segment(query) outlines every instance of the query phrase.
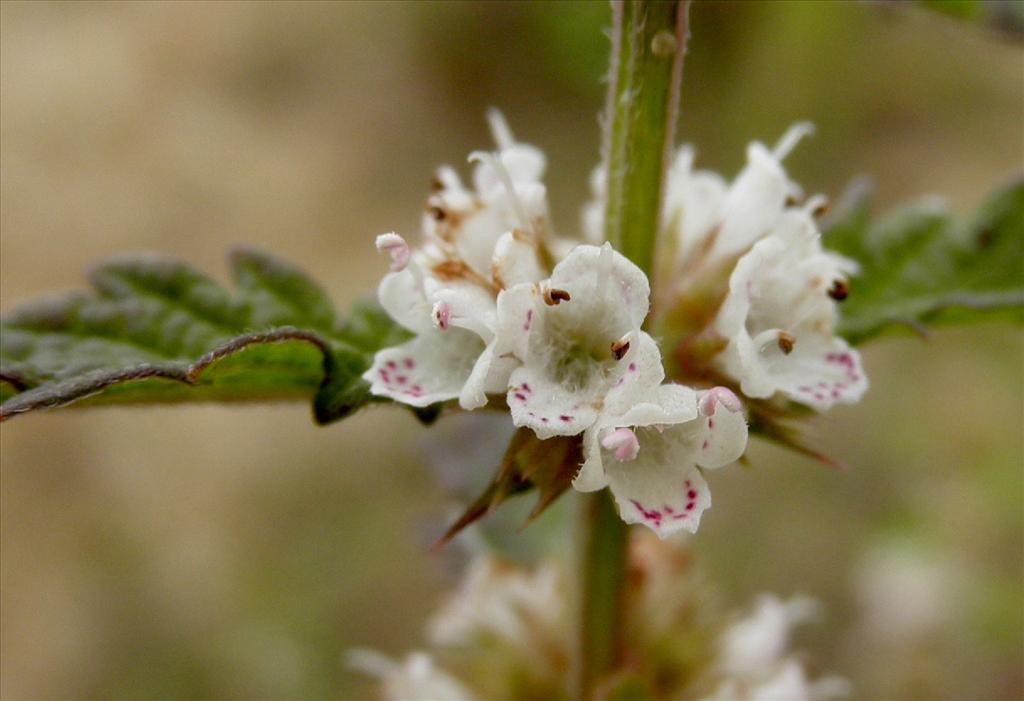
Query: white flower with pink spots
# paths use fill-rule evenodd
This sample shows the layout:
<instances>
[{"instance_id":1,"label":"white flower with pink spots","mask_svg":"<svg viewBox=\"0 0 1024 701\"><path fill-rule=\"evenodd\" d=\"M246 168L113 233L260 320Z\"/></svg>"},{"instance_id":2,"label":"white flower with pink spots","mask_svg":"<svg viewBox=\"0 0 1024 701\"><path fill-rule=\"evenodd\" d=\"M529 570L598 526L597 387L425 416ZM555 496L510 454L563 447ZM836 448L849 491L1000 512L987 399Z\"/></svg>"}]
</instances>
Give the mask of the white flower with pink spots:
<instances>
[{"instance_id":1,"label":"white flower with pink spots","mask_svg":"<svg viewBox=\"0 0 1024 701\"><path fill-rule=\"evenodd\" d=\"M510 375L507 400L515 425L530 427L541 439L580 434L595 422L610 392L630 376L657 372L659 379L664 376L656 343L640 328L648 310L650 289L646 276L634 264L606 244L602 247L584 245L576 247L556 266L550 278L538 284L522 284L502 292L498 302L499 329L498 350L517 359L519 365ZM653 353L640 353L641 347L653 349Z\"/></svg>"},{"instance_id":2,"label":"white flower with pink spots","mask_svg":"<svg viewBox=\"0 0 1024 701\"><path fill-rule=\"evenodd\" d=\"M847 277L858 269L854 262L822 249L819 232L807 208L786 210L768 236L760 240L739 260L730 277L728 294L714 323L718 333L729 340L726 350L717 358L720 369L739 381L744 395L766 399L777 392L823 412L837 403L856 403L869 386L857 352L834 333L837 312L836 301L846 295Z\"/></svg>"},{"instance_id":3,"label":"white flower with pink spots","mask_svg":"<svg viewBox=\"0 0 1024 701\"><path fill-rule=\"evenodd\" d=\"M638 382L625 384L620 396L611 396L606 409L584 436L585 461L573 484L579 491L592 491L608 486L624 521L645 525L663 539L681 530L697 532L703 512L711 505L710 492L702 470L719 468L735 461L744 453L747 441L747 427L738 398L728 389L719 387L699 392L677 384L654 385Z\"/></svg>"}]
</instances>

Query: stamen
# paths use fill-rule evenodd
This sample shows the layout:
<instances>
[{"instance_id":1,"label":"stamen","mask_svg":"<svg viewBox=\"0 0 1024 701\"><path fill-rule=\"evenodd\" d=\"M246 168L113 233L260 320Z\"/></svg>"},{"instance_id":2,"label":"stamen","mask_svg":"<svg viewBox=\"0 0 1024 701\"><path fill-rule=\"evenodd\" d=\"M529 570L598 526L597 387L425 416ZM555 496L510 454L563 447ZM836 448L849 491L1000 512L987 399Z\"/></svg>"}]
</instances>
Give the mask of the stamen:
<instances>
[{"instance_id":1,"label":"stamen","mask_svg":"<svg viewBox=\"0 0 1024 701\"><path fill-rule=\"evenodd\" d=\"M830 203L825 195L817 194L808 199L803 206L804 210L815 217L820 217L827 213L830 208Z\"/></svg>"},{"instance_id":2,"label":"stamen","mask_svg":"<svg viewBox=\"0 0 1024 701\"><path fill-rule=\"evenodd\" d=\"M487 110L487 117L493 138L500 151L514 147L516 143L512 133L501 111L492 107Z\"/></svg>"},{"instance_id":3,"label":"stamen","mask_svg":"<svg viewBox=\"0 0 1024 701\"><path fill-rule=\"evenodd\" d=\"M611 352L615 360L621 360L627 353L630 347L630 343L627 336L622 339L615 341L611 344Z\"/></svg>"},{"instance_id":4,"label":"stamen","mask_svg":"<svg viewBox=\"0 0 1024 701\"><path fill-rule=\"evenodd\" d=\"M796 339L793 335L785 331L779 331L777 338L777 343L780 350L787 355L793 351L795 345Z\"/></svg>"},{"instance_id":5,"label":"stamen","mask_svg":"<svg viewBox=\"0 0 1024 701\"><path fill-rule=\"evenodd\" d=\"M847 282L842 279L835 279L827 294L833 299L837 301L842 301L846 299L849 293L849 287Z\"/></svg>"},{"instance_id":6,"label":"stamen","mask_svg":"<svg viewBox=\"0 0 1024 701\"><path fill-rule=\"evenodd\" d=\"M393 232L382 234L377 236L375 242L377 248L379 252L387 252L390 256L392 261L390 267L391 271L397 272L405 269L408 264L410 256L410 249L404 238Z\"/></svg>"},{"instance_id":7,"label":"stamen","mask_svg":"<svg viewBox=\"0 0 1024 701\"><path fill-rule=\"evenodd\" d=\"M781 162L803 138L814 133L815 129L814 125L809 122L799 122L789 128L776 144L772 152L774 157Z\"/></svg>"},{"instance_id":8,"label":"stamen","mask_svg":"<svg viewBox=\"0 0 1024 701\"><path fill-rule=\"evenodd\" d=\"M634 460L637 456L640 448L638 440L634 432L627 428L620 428L605 436L601 441L601 446L607 450L612 451L616 459L621 462Z\"/></svg>"},{"instance_id":9,"label":"stamen","mask_svg":"<svg viewBox=\"0 0 1024 701\"><path fill-rule=\"evenodd\" d=\"M550 306L554 306L563 301L569 301L571 298L570 293L567 291L555 288L546 288L543 293L543 298L545 303Z\"/></svg>"},{"instance_id":10,"label":"stamen","mask_svg":"<svg viewBox=\"0 0 1024 701\"><path fill-rule=\"evenodd\" d=\"M449 304L443 300L435 303L432 310L432 317L436 327L443 331L449 329L451 310Z\"/></svg>"},{"instance_id":11,"label":"stamen","mask_svg":"<svg viewBox=\"0 0 1024 701\"><path fill-rule=\"evenodd\" d=\"M734 393L726 387L716 386L704 393L699 402L699 408L702 415L710 417L714 415L717 409L719 403L729 411L735 413L740 411L742 406L740 401Z\"/></svg>"}]
</instances>

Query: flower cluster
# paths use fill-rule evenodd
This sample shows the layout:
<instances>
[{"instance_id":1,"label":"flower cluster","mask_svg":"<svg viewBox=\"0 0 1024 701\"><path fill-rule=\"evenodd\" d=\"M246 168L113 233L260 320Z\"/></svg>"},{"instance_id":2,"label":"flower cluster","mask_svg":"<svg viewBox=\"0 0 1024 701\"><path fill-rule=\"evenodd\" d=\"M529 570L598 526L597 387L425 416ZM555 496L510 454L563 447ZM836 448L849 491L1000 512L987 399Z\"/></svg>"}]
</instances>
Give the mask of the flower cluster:
<instances>
[{"instance_id":1,"label":"flower cluster","mask_svg":"<svg viewBox=\"0 0 1024 701\"><path fill-rule=\"evenodd\" d=\"M708 701L820 701L850 695L850 684L839 676L826 676L812 681L808 677L803 665L796 657L788 654L790 633L793 626L817 617L818 603L805 597L795 597L787 601L782 601L774 596L766 594L759 597L753 611L727 629L720 638L716 669L724 678Z\"/></svg>"},{"instance_id":2,"label":"flower cluster","mask_svg":"<svg viewBox=\"0 0 1024 701\"><path fill-rule=\"evenodd\" d=\"M712 500L702 472L739 460L746 448L747 425L737 392L756 399L780 394L817 409L858 399L867 385L858 357L834 332L836 301L846 293L846 276L856 270L855 264L823 250L813 216L821 200L793 205L799 189L789 181L779 162L807 129L798 124L773 151L752 143L747 166L730 186L715 174L692 170L692 151L683 148L670 172L664 215L677 249L669 296L685 297L688 281L720 275L723 287L711 328L724 342L713 363L724 385L698 388L666 381L660 346L645 329L652 291L646 274L600 238L602 175L594 176L597 199L584 210L584 225L590 244L553 238L543 182L545 158L537 148L516 141L499 113L489 115L498 151L474 154L473 188L466 187L452 168L440 168L423 218L423 243L414 249L395 232L378 236L377 247L393 261L377 292L390 317L414 334L409 342L379 351L364 376L374 394L419 407L456 399L464 410L505 404L516 426L530 428L541 441L556 436L580 436L584 459L572 483L581 492L609 487L625 522L644 524L663 537L680 530L695 531Z\"/></svg>"},{"instance_id":3,"label":"flower cluster","mask_svg":"<svg viewBox=\"0 0 1024 701\"><path fill-rule=\"evenodd\" d=\"M791 628L818 616L818 603L803 596L784 601L763 593L749 614L729 620L704 593L692 558L677 543L657 541L654 537L633 539L630 551L631 588L625 645L632 651L633 672L651 683L652 698L704 698L708 701L822 701L848 695L851 687L845 679L831 675L812 678L790 647ZM530 571L488 555L477 555L464 580L429 621L427 635L428 649L412 652L401 663L362 648L349 653L349 665L378 679L384 701L460 701L506 697L511 689L513 698L568 699L568 674L571 648L569 587L565 570L557 561L547 561Z\"/></svg>"}]
</instances>

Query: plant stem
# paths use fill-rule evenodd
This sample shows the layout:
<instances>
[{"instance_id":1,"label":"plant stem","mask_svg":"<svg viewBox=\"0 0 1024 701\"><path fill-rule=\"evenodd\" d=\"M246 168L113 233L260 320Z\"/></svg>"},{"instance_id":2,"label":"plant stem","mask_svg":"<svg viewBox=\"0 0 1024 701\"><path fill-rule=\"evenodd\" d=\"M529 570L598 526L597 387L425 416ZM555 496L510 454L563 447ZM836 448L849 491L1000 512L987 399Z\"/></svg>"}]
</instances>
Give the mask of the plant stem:
<instances>
[{"instance_id":1,"label":"plant stem","mask_svg":"<svg viewBox=\"0 0 1024 701\"><path fill-rule=\"evenodd\" d=\"M602 677L618 667L622 658L622 641L624 580L627 564L628 526L620 519L610 498L602 492L581 495L578 529L580 607L576 646L576 698L585 701L593 697L595 687Z\"/></svg>"},{"instance_id":2,"label":"plant stem","mask_svg":"<svg viewBox=\"0 0 1024 701\"><path fill-rule=\"evenodd\" d=\"M611 79L606 108L606 128L603 152L607 184L605 215L605 238L650 276L661 211L664 174L672 155L686 37L688 0L621 0L613 4L614 23L612 41Z\"/></svg>"},{"instance_id":3,"label":"plant stem","mask_svg":"<svg viewBox=\"0 0 1024 701\"><path fill-rule=\"evenodd\" d=\"M612 51L603 153L607 184L605 239L651 276L656 239L659 228L664 175L672 153L687 26L688 0L618 0L613 3ZM575 696L582 701L591 700L602 681L622 664L624 650L622 637L628 534L607 492L583 495L578 529L579 575L579 618L577 626Z\"/></svg>"}]
</instances>

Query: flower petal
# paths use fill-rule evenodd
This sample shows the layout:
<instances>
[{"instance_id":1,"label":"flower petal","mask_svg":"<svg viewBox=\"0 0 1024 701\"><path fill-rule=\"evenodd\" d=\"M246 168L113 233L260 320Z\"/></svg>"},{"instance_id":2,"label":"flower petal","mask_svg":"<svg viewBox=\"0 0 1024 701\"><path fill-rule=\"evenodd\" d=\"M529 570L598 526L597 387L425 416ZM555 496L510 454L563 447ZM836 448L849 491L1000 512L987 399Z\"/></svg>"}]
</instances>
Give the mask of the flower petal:
<instances>
[{"instance_id":1,"label":"flower petal","mask_svg":"<svg viewBox=\"0 0 1024 701\"><path fill-rule=\"evenodd\" d=\"M800 190L788 177L781 163L783 159L801 138L813 130L807 123L799 123L791 128L782 138L774 151L769 151L762 143L754 142L749 145L747 151L747 164L730 186L723 205L724 217L713 250L714 257L741 253L769 231L785 207L788 198L800 195Z\"/></svg>"},{"instance_id":2,"label":"flower petal","mask_svg":"<svg viewBox=\"0 0 1024 701\"><path fill-rule=\"evenodd\" d=\"M742 410L737 403L722 401L707 407L708 403L700 400L717 390L725 390L735 401L735 396L723 387L697 394L701 405L701 420L703 427L701 449L696 463L704 468L718 468L738 460L745 452L748 436L748 429ZM711 412L705 414L705 409Z\"/></svg>"},{"instance_id":3,"label":"flower petal","mask_svg":"<svg viewBox=\"0 0 1024 701\"><path fill-rule=\"evenodd\" d=\"M431 315L432 305L424 293L422 273L416 263L410 263L403 270L386 274L382 279L378 287L378 298L382 306L392 319L407 329L416 333L428 331L433 327Z\"/></svg>"},{"instance_id":4,"label":"flower petal","mask_svg":"<svg viewBox=\"0 0 1024 701\"><path fill-rule=\"evenodd\" d=\"M506 391L511 373L518 365L514 358L506 357L496 357L494 353L494 343L492 342L477 359L470 374L459 395L459 403L462 409L471 410L482 407L487 403L487 394L499 394Z\"/></svg>"},{"instance_id":5,"label":"flower petal","mask_svg":"<svg viewBox=\"0 0 1024 701\"><path fill-rule=\"evenodd\" d=\"M695 154L692 146L684 146L678 152L669 174L666 196L666 221L674 223L677 241L676 259L684 263L694 254L721 221L728 189L726 181L719 174L709 171L694 171L692 167Z\"/></svg>"},{"instance_id":6,"label":"flower petal","mask_svg":"<svg viewBox=\"0 0 1024 701\"><path fill-rule=\"evenodd\" d=\"M433 303L432 308L436 308L436 304L443 303L448 323L452 326L469 330L475 333L488 343L493 337L496 324L496 303L494 295L490 290L472 282L446 282L443 287L438 287L430 296Z\"/></svg>"},{"instance_id":7,"label":"flower petal","mask_svg":"<svg viewBox=\"0 0 1024 701\"><path fill-rule=\"evenodd\" d=\"M536 372L531 366L520 366L510 376L507 398L514 424L519 427L526 426L532 429L541 440L559 435L567 436L580 434L596 420L598 411L590 403L568 391L559 384L551 382L543 372Z\"/></svg>"},{"instance_id":8,"label":"flower petal","mask_svg":"<svg viewBox=\"0 0 1024 701\"><path fill-rule=\"evenodd\" d=\"M639 429L640 450L635 460L620 463L607 453L604 457L606 476L624 522L644 524L662 538L682 530L697 532L702 512L711 505L710 492L704 479L694 462L700 447L696 445L700 428L694 421L667 429L660 433L655 428Z\"/></svg>"},{"instance_id":9,"label":"flower petal","mask_svg":"<svg viewBox=\"0 0 1024 701\"><path fill-rule=\"evenodd\" d=\"M837 337L827 338L812 335L800 336L790 355L772 354L768 364L778 389L794 400L813 407L819 411L825 411L839 403L851 404L859 401L868 388L868 381L862 367L859 353L849 347L845 340Z\"/></svg>"},{"instance_id":10,"label":"flower petal","mask_svg":"<svg viewBox=\"0 0 1024 701\"><path fill-rule=\"evenodd\" d=\"M567 257L556 265L550 280L551 287L569 291L575 298L588 300L586 305L575 305L580 312L593 316L598 303L610 311L624 308L629 328L640 328L649 310L650 287L646 275L634 264L606 243L602 246L581 245L572 250Z\"/></svg>"},{"instance_id":11,"label":"flower petal","mask_svg":"<svg viewBox=\"0 0 1024 701\"><path fill-rule=\"evenodd\" d=\"M609 415L606 408L591 427L584 432L583 442L584 462L574 479L573 486L579 492L595 491L608 485L605 473L604 456L608 454L603 450L601 442L608 432L617 428L631 428L653 426L665 426L692 421L698 417L696 393L690 388L676 383L647 388L646 401L639 401L618 415Z\"/></svg>"},{"instance_id":12,"label":"flower petal","mask_svg":"<svg viewBox=\"0 0 1024 701\"><path fill-rule=\"evenodd\" d=\"M613 383L606 396L602 413L615 417L622 416L638 403L651 401L652 393L656 392L664 379L664 371L659 348L653 338L645 332L641 331L628 335L629 348L613 370ZM617 422L619 426L635 425L634 422Z\"/></svg>"},{"instance_id":13,"label":"flower petal","mask_svg":"<svg viewBox=\"0 0 1024 701\"><path fill-rule=\"evenodd\" d=\"M541 303L537 286L532 284L521 284L499 292L497 300L496 343L495 352L499 355L512 354L522 361L527 357L529 336L537 318L538 307Z\"/></svg>"},{"instance_id":14,"label":"flower petal","mask_svg":"<svg viewBox=\"0 0 1024 701\"><path fill-rule=\"evenodd\" d=\"M515 230L504 234L495 245L491 265L491 276L496 285L504 289L523 283L535 283L547 276L540 262L537 245L530 235Z\"/></svg>"},{"instance_id":15,"label":"flower petal","mask_svg":"<svg viewBox=\"0 0 1024 701\"><path fill-rule=\"evenodd\" d=\"M376 353L372 367L363 374L363 378L371 383L371 392L378 396L384 396L405 404L421 407L458 397L484 347L483 341L474 333L458 328L442 331L431 328L410 341L398 346L386 348Z\"/></svg>"}]
</instances>

